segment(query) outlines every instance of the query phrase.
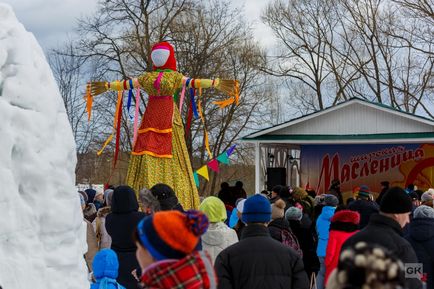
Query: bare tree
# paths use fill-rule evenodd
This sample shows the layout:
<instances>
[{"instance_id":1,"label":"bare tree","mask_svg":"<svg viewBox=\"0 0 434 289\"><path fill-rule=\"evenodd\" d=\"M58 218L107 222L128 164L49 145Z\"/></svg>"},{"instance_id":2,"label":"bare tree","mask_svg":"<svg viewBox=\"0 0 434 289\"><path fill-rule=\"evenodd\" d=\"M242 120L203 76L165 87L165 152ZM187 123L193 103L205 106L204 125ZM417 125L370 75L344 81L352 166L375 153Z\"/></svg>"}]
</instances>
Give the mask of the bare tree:
<instances>
[{"instance_id":1,"label":"bare tree","mask_svg":"<svg viewBox=\"0 0 434 289\"><path fill-rule=\"evenodd\" d=\"M433 41L432 36L433 26L426 25L430 20L430 4L425 1L397 0L398 6L387 0L332 0L324 1L310 0L306 1L292 0L286 3L277 0L268 5L263 15L264 22L272 28L280 42L281 52L274 58L268 57L267 73L287 79L288 89L300 110L304 112L321 109L328 105L333 105L354 96L387 104L412 113L423 111L432 117L427 105L432 101L432 65L433 59L430 53ZM416 27L403 16L412 14L414 18L419 17L418 24L425 23ZM298 91L301 86L296 84L304 84L305 97Z\"/></svg>"},{"instance_id":2,"label":"bare tree","mask_svg":"<svg viewBox=\"0 0 434 289\"><path fill-rule=\"evenodd\" d=\"M197 5L191 10L188 18L179 17L173 23L171 36L177 50L177 58L183 73L192 76L199 76L207 78L219 77L224 78L238 79L241 84L240 91L241 97L239 105L233 105L223 110L211 103L224 97L216 91L205 91L200 99L205 121L196 120L193 124L191 134L187 135L188 145L192 154L192 158L198 167L206 163L209 159L204 146L205 137L204 132L208 131L213 157L223 152L240 137L241 132L250 124L262 116L261 106L267 102L268 95L264 93L263 78L261 73L257 68L257 64L262 61L263 57L258 45L252 41L252 35L248 27L242 20L242 15L238 9L228 9L229 2L217 1L213 0ZM210 182L202 184L201 191L207 194L213 194L217 183L217 177L212 172ZM241 146L237 153L244 153Z\"/></svg>"},{"instance_id":3,"label":"bare tree","mask_svg":"<svg viewBox=\"0 0 434 289\"><path fill-rule=\"evenodd\" d=\"M282 44L280 55L274 59L271 58L269 68L265 70L272 75L283 77L288 77L296 79L307 87L316 93L315 109L325 109L323 86L329 74L325 67L326 63L327 43L326 38L330 36L329 26L325 23L325 19L330 15L331 11L329 1L303 1L295 0L288 3L278 0L268 5L262 17L265 23L269 25Z\"/></svg>"},{"instance_id":4,"label":"bare tree","mask_svg":"<svg viewBox=\"0 0 434 289\"><path fill-rule=\"evenodd\" d=\"M83 83L87 75L82 60L77 57L73 56L75 49L72 42L68 42L62 49L56 50L51 50L48 54L48 59L59 88L73 133L76 143L78 153L86 153L92 149L92 139L99 133L100 125L100 117L94 115L94 121L88 123L88 116L85 109L84 90Z\"/></svg>"}]
</instances>

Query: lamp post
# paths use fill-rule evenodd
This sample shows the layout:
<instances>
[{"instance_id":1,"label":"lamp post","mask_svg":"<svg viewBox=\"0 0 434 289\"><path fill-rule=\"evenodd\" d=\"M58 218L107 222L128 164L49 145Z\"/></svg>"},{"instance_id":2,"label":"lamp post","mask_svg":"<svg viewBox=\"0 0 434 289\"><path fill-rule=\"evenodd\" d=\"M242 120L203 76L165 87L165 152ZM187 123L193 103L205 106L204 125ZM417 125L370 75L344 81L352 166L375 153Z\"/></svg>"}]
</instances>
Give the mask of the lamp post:
<instances>
[{"instance_id":1,"label":"lamp post","mask_svg":"<svg viewBox=\"0 0 434 289\"><path fill-rule=\"evenodd\" d=\"M269 153L268 155L269 167L273 167L274 163L274 158L275 158L273 154Z\"/></svg>"}]
</instances>

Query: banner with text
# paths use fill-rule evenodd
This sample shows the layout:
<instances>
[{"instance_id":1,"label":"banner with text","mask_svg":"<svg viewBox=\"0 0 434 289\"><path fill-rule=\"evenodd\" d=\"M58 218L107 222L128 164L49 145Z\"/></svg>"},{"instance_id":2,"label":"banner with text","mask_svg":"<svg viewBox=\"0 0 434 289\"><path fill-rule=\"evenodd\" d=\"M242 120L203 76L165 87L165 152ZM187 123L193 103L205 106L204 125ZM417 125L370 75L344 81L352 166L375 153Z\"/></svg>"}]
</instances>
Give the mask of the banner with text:
<instances>
[{"instance_id":1,"label":"banner with text","mask_svg":"<svg viewBox=\"0 0 434 289\"><path fill-rule=\"evenodd\" d=\"M424 190L434 186L434 144L375 144L371 145L303 145L301 148L301 178L303 186L308 186L321 193L327 192L333 179L339 179L341 183L341 191L346 192L352 191L354 187L362 185L368 185L373 192L380 192L380 181L389 181L391 186L397 186L406 187L410 184L416 185L418 189Z\"/></svg>"}]
</instances>

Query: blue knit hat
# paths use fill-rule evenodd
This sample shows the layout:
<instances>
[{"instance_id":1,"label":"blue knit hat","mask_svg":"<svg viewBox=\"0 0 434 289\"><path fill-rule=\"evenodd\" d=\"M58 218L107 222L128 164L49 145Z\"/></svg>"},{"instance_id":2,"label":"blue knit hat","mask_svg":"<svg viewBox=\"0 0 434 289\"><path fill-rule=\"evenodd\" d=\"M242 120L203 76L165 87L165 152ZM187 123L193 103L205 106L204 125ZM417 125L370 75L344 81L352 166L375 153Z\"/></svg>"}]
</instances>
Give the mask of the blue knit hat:
<instances>
[{"instance_id":1,"label":"blue knit hat","mask_svg":"<svg viewBox=\"0 0 434 289\"><path fill-rule=\"evenodd\" d=\"M244 204L241 220L245 223L267 223L271 221L271 206L268 200L263 196L259 194L255 194L247 199Z\"/></svg>"}]
</instances>

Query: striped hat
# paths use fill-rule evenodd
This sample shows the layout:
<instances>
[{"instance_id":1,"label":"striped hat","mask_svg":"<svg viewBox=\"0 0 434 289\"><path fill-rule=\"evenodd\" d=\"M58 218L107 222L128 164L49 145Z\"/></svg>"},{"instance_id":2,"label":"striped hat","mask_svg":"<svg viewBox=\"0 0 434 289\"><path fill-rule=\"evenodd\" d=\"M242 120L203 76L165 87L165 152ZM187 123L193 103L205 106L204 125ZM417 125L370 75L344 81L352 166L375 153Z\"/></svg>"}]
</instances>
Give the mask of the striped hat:
<instances>
[{"instance_id":1,"label":"striped hat","mask_svg":"<svg viewBox=\"0 0 434 289\"><path fill-rule=\"evenodd\" d=\"M199 211L194 210L190 210L186 212L172 211L161 211L146 217L138 224L137 230L140 243L146 248L153 258L157 260L174 259L180 259L193 252L196 248L199 242L200 236L206 232L209 223L206 215Z\"/></svg>"},{"instance_id":2,"label":"striped hat","mask_svg":"<svg viewBox=\"0 0 434 289\"><path fill-rule=\"evenodd\" d=\"M364 185L361 185L357 195L358 198L362 198L367 199L370 197L370 190L368 186Z\"/></svg>"}]
</instances>

